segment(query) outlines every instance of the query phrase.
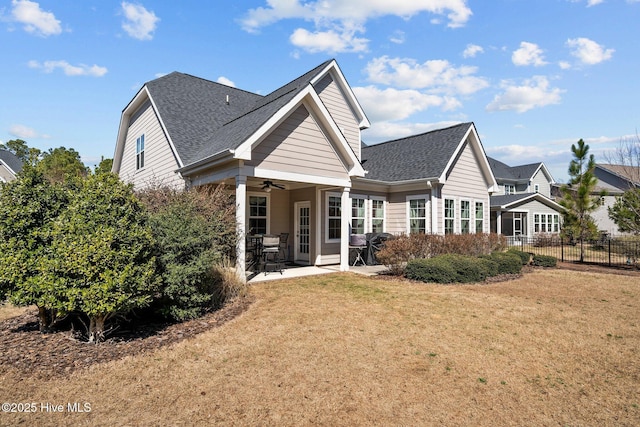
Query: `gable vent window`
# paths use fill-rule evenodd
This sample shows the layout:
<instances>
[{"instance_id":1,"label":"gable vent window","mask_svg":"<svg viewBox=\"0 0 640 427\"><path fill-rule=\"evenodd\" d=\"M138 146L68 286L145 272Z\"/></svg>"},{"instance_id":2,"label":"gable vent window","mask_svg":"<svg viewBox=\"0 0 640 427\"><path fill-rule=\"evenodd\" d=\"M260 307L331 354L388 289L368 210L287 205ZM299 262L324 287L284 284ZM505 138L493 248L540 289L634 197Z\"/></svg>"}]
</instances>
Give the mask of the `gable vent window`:
<instances>
[{"instance_id":1,"label":"gable vent window","mask_svg":"<svg viewBox=\"0 0 640 427\"><path fill-rule=\"evenodd\" d=\"M136 170L138 170L144 168L144 153L145 147L144 134L141 135L141 136L137 138L136 143Z\"/></svg>"}]
</instances>

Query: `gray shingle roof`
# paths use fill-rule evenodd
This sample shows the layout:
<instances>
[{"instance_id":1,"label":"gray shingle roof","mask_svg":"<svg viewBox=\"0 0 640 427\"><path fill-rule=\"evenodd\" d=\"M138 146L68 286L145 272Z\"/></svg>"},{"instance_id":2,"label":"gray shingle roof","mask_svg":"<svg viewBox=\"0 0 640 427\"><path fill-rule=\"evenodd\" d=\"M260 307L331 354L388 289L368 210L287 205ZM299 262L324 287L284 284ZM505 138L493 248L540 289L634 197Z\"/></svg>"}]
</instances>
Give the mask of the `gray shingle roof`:
<instances>
[{"instance_id":1,"label":"gray shingle roof","mask_svg":"<svg viewBox=\"0 0 640 427\"><path fill-rule=\"evenodd\" d=\"M512 167L491 157L487 157L488 160L493 173L497 180L503 180L527 182L531 179L533 175L540 166L541 162L524 165L521 165Z\"/></svg>"},{"instance_id":2,"label":"gray shingle roof","mask_svg":"<svg viewBox=\"0 0 640 427\"><path fill-rule=\"evenodd\" d=\"M8 150L0 149L0 158L15 174L19 173L22 169L22 161L14 154Z\"/></svg>"},{"instance_id":3,"label":"gray shingle roof","mask_svg":"<svg viewBox=\"0 0 640 427\"><path fill-rule=\"evenodd\" d=\"M404 138L362 147L362 159L364 169L368 171L366 178L386 182L392 182L419 179L439 178L445 170L447 164L453 155L456 149L473 123L467 122L446 128Z\"/></svg>"},{"instance_id":4,"label":"gray shingle roof","mask_svg":"<svg viewBox=\"0 0 640 427\"><path fill-rule=\"evenodd\" d=\"M176 72L147 83L147 87L183 163L187 165L200 161L223 151L236 148L304 88L308 86L310 82L330 61L326 61L317 67L265 96L255 94L189 75ZM227 94L230 100L227 105Z\"/></svg>"},{"instance_id":5,"label":"gray shingle roof","mask_svg":"<svg viewBox=\"0 0 640 427\"><path fill-rule=\"evenodd\" d=\"M529 198L539 193L519 193L521 194L499 195L490 197L490 206L503 206L511 204Z\"/></svg>"}]
</instances>

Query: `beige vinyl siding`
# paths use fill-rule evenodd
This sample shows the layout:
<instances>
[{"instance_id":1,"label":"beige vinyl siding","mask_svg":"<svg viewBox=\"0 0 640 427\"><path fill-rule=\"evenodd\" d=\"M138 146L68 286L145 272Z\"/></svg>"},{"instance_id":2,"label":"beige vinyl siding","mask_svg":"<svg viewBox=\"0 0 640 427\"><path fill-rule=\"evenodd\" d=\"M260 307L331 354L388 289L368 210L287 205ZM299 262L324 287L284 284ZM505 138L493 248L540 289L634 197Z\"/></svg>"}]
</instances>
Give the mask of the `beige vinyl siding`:
<instances>
[{"instance_id":1,"label":"beige vinyl siding","mask_svg":"<svg viewBox=\"0 0 640 427\"><path fill-rule=\"evenodd\" d=\"M441 196L438 201L438 221L439 233L444 233L444 216L443 212L445 199L451 199L455 200L455 222L454 229L457 234L460 230L460 200L466 200L470 201L472 206L471 213L471 220L475 219L475 202L482 202L484 214L484 230L488 231L489 227L488 223L489 215L490 203L488 191L489 184L483 172L479 163L479 157L473 148L471 144L467 143L457 161L452 167L446 182L442 187L441 192Z\"/></svg>"},{"instance_id":2,"label":"beige vinyl siding","mask_svg":"<svg viewBox=\"0 0 640 427\"><path fill-rule=\"evenodd\" d=\"M530 192L535 192L535 185L538 184L539 186L539 193L547 197L551 197L550 190L551 186L544 172L540 169L534 176L531 181Z\"/></svg>"},{"instance_id":3,"label":"beige vinyl siding","mask_svg":"<svg viewBox=\"0 0 640 427\"><path fill-rule=\"evenodd\" d=\"M344 94L340 88L332 78L331 75L327 75L316 84L315 88L323 102L338 126L340 128L349 144L360 159L360 132L356 117L348 103Z\"/></svg>"},{"instance_id":4,"label":"beige vinyl siding","mask_svg":"<svg viewBox=\"0 0 640 427\"><path fill-rule=\"evenodd\" d=\"M341 160L315 120L304 106L300 106L297 110L260 143L252 152L252 160L248 161L246 165L283 172L298 173L308 175L348 179L348 174Z\"/></svg>"},{"instance_id":5,"label":"beige vinyl siding","mask_svg":"<svg viewBox=\"0 0 640 427\"><path fill-rule=\"evenodd\" d=\"M9 182L15 179L15 176L2 164L0 164L0 182Z\"/></svg>"},{"instance_id":6,"label":"beige vinyl siding","mask_svg":"<svg viewBox=\"0 0 640 427\"><path fill-rule=\"evenodd\" d=\"M518 206L518 207L510 209L511 212L528 212L527 219L527 231L529 236L534 236L534 214L557 214L561 215L559 212L548 206L535 200L534 200Z\"/></svg>"},{"instance_id":7,"label":"beige vinyl siding","mask_svg":"<svg viewBox=\"0 0 640 427\"><path fill-rule=\"evenodd\" d=\"M128 127L119 175L124 181L133 183L136 188L141 188L154 184L159 184L177 188L184 188L184 180L175 172L179 166L168 141L161 127L153 108L148 103L143 106L143 110L137 112L132 116L135 120ZM145 135L144 168L136 171L136 140L143 134Z\"/></svg>"}]
</instances>

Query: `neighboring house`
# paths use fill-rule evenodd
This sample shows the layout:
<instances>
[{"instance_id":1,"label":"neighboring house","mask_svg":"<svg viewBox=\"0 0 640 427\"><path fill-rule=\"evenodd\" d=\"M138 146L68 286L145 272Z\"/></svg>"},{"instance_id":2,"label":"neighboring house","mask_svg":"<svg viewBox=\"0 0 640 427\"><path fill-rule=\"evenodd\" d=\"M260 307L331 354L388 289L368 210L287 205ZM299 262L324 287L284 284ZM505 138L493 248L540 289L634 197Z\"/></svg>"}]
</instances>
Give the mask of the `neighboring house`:
<instances>
[{"instance_id":1,"label":"neighboring house","mask_svg":"<svg viewBox=\"0 0 640 427\"><path fill-rule=\"evenodd\" d=\"M145 84L123 111L115 150L113 171L138 188L160 184L181 188L201 185L223 183L234 187L237 204L236 217L239 230L244 233L270 234L289 233L292 260L300 264L322 265L339 263L341 271L349 268L349 234L370 232L407 233L412 232L445 233L489 232L490 193L497 191L497 184L473 123L466 123L410 137L370 146L361 144L361 131L369 126L369 122L336 62L331 59L266 96L251 93L188 75L175 72ZM244 271L246 243L242 238L238 246L238 268Z\"/></svg>"},{"instance_id":2,"label":"neighboring house","mask_svg":"<svg viewBox=\"0 0 640 427\"><path fill-rule=\"evenodd\" d=\"M491 231L511 237L531 237L539 233L559 233L563 208L552 199L551 190L555 182L549 171L543 163L536 163L512 167L492 158L488 158L494 175L498 183L498 190L491 195Z\"/></svg>"},{"instance_id":3,"label":"neighboring house","mask_svg":"<svg viewBox=\"0 0 640 427\"><path fill-rule=\"evenodd\" d=\"M623 194L627 190L640 187L640 167L608 164L596 164L594 174L598 180L597 189L599 195L603 190L606 194L600 198L601 202L600 208L593 213L592 216L597 225L599 230L609 233L611 235L621 234L618 230L617 226L609 217L608 212L608 208L613 206L617 197Z\"/></svg>"},{"instance_id":4,"label":"neighboring house","mask_svg":"<svg viewBox=\"0 0 640 427\"><path fill-rule=\"evenodd\" d=\"M0 149L0 182L7 182L11 181L15 179L17 174L22 170L22 161L14 154L8 150Z\"/></svg>"}]
</instances>

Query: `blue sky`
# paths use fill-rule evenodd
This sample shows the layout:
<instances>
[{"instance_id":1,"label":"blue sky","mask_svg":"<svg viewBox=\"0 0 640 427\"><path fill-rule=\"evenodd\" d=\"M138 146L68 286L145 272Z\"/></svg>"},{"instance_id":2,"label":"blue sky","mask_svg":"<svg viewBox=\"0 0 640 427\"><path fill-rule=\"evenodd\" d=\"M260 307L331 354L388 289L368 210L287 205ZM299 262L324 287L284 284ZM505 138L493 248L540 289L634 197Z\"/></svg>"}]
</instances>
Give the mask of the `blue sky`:
<instances>
[{"instance_id":1,"label":"blue sky","mask_svg":"<svg viewBox=\"0 0 640 427\"><path fill-rule=\"evenodd\" d=\"M511 165L544 161L558 182L566 182L571 143L584 138L599 162L624 139L634 137L640 124L639 80L640 62L640 0L498 0L484 1L446 0L281 0L155 1L61 0L51 1L1 0L0 5L0 142L20 138L43 150L63 146L76 149L88 166L113 155L121 111L145 82L175 70L265 95L331 57L336 59L373 125L363 133L363 140L370 144L435 129L464 121L474 121L487 154Z\"/></svg>"}]
</instances>

